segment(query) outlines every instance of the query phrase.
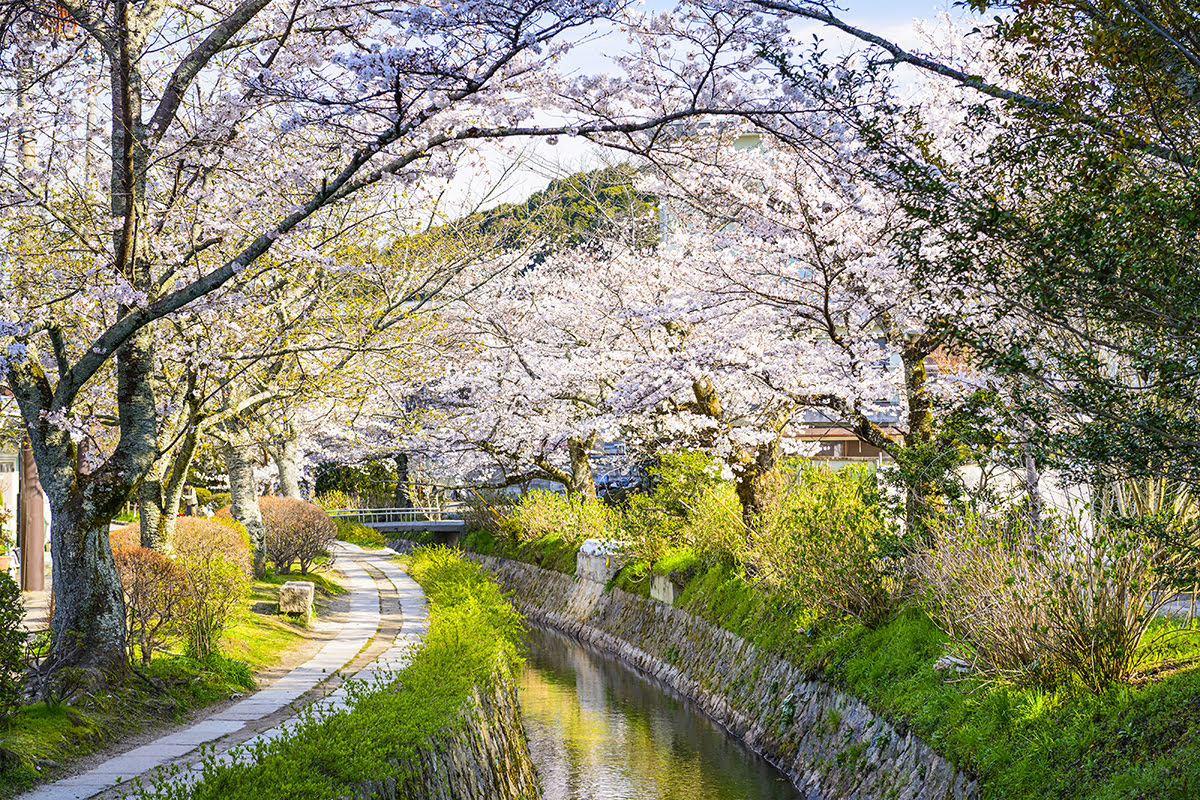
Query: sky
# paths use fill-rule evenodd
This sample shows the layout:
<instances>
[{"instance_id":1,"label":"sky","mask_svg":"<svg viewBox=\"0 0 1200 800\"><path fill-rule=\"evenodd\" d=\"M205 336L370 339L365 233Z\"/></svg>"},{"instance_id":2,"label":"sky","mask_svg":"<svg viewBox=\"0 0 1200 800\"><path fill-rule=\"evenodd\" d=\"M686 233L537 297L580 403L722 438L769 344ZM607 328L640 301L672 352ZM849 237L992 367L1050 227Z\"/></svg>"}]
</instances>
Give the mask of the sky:
<instances>
[{"instance_id":1,"label":"sky","mask_svg":"<svg viewBox=\"0 0 1200 800\"><path fill-rule=\"evenodd\" d=\"M525 165L507 177L503 190L489 192L489 198L483 205L519 201L545 186L551 178L600 166L615 156L604 154L602 149L582 140L563 137L553 146L533 141L521 155ZM920 48L920 39L913 28L916 20L932 20L944 13L959 19L964 13L949 0L840 0L839 17L851 24L911 48ZM605 53L618 51L626 44L623 36L614 29L575 49L567 56L564 67L579 74L592 74L612 69ZM825 42L830 53L835 54L861 48L862 42L810 20L796 23L795 32L805 40L815 33ZM474 177L456 187L466 207L474 204L466 198L482 193L506 163L511 162L512 154L485 154L489 174ZM643 7L649 11L664 11L674 7L676 0L645 0Z\"/></svg>"}]
</instances>

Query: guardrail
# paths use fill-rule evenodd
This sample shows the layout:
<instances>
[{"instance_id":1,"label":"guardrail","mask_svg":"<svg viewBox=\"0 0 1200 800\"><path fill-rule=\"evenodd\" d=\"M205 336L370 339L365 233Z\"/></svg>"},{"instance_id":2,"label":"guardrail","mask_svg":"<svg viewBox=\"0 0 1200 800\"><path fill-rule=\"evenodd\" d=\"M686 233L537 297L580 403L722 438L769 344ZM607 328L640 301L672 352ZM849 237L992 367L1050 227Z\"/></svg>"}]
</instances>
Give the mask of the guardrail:
<instances>
[{"instance_id":1,"label":"guardrail","mask_svg":"<svg viewBox=\"0 0 1200 800\"><path fill-rule=\"evenodd\" d=\"M408 524L416 524L428 522L462 522L464 511L457 509L433 508L377 508L375 509L336 509L326 511L332 517L353 519L365 525Z\"/></svg>"}]
</instances>

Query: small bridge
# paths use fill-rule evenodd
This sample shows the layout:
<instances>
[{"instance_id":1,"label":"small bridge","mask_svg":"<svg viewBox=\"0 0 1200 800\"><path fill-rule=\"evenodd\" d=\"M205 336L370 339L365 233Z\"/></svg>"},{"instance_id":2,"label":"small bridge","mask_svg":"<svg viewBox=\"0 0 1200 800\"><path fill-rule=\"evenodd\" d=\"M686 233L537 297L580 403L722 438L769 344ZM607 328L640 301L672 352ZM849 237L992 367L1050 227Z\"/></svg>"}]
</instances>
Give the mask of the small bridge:
<instances>
[{"instance_id":1,"label":"small bridge","mask_svg":"<svg viewBox=\"0 0 1200 800\"><path fill-rule=\"evenodd\" d=\"M462 510L456 509L428 508L377 508L373 509L337 509L326 512L332 517L351 520L384 533L398 533L422 531L448 535L465 533L466 527Z\"/></svg>"}]
</instances>

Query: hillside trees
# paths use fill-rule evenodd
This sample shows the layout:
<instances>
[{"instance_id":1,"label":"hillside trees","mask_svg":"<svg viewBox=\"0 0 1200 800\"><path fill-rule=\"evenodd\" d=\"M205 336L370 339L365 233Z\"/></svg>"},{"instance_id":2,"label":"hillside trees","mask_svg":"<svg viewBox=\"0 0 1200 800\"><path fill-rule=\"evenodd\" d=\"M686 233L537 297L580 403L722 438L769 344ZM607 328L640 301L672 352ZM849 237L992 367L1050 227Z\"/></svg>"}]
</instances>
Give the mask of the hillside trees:
<instances>
[{"instance_id":1,"label":"hillside trees","mask_svg":"<svg viewBox=\"0 0 1200 800\"><path fill-rule=\"evenodd\" d=\"M714 94L703 86L744 63L733 56L685 86L642 95L655 101L638 107L581 101L570 124L539 126L527 123L537 104L562 105L566 88L551 73L572 29L619 8L605 3L493 3L481 17L468 5L360 5L349 11L314 0L289 4L260 0L182 7L133 0L45 5L35 0L10 0L4 6L5 123L22 135L8 141L5 157L5 290L0 298L3 373L20 407L52 508L56 606L49 668L71 665L102 671L119 664L124 653L121 596L106 536L107 522L129 496L157 456L158 418L153 382L156 323L221 290L236 277L270 268L263 258L322 257L303 236L314 224L357 197L403 204L403 186L449 175L471 141L522 135L622 135L628 141L682 115L694 113ZM107 381L114 384L119 434L97 459L82 460L73 437L77 399Z\"/></svg>"}]
</instances>

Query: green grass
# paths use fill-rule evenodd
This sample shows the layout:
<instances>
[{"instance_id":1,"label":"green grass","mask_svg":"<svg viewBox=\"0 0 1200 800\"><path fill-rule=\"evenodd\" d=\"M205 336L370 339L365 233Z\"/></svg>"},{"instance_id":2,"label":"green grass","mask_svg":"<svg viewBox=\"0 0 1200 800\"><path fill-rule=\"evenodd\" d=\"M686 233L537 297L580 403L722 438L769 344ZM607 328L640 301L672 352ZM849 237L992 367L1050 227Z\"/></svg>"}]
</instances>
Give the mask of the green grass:
<instances>
[{"instance_id":1,"label":"green grass","mask_svg":"<svg viewBox=\"0 0 1200 800\"><path fill-rule=\"evenodd\" d=\"M445 547L419 550L410 559L410 572L423 587L430 602L430 625L427 635L408 666L386 685L356 688L352 710L321 717L308 715L294 733L258 747L252 764L222 765L215 757L206 761L203 780L190 787L168 776L143 789L140 797L167 800L213 798L236 800L266 797L288 797L292 800L323 800L330 797L357 796L364 783L406 778L415 749L440 732L457 729L463 723L458 714L474 687L494 679L499 664L511 668L516 664L521 623L496 586L477 565L465 561Z\"/></svg>"},{"instance_id":2,"label":"green grass","mask_svg":"<svg viewBox=\"0 0 1200 800\"><path fill-rule=\"evenodd\" d=\"M380 532L370 527L351 520L335 518L335 522L338 532L338 539L370 549L379 549L387 546L386 540Z\"/></svg>"},{"instance_id":3,"label":"green grass","mask_svg":"<svg viewBox=\"0 0 1200 800\"><path fill-rule=\"evenodd\" d=\"M180 654L157 653L148 666L137 668L144 678L132 672L105 692L51 706L40 702L23 707L0 731L0 747L7 753L0 758L0 797L10 797L53 775L61 766L104 747L133 732L186 718L192 711L228 698L233 694L254 689L253 672L277 664L285 653L306 639L304 627L276 613L278 587L289 578L314 581L318 600L347 591L323 574L298 575L268 575L266 579L254 582L242 613L238 614L223 638L223 653L200 661Z\"/></svg>"},{"instance_id":4,"label":"green grass","mask_svg":"<svg viewBox=\"0 0 1200 800\"><path fill-rule=\"evenodd\" d=\"M1081 690L1053 692L974 678L956 679L933 670L933 663L946 651L947 639L920 609L908 609L882 628L872 631L858 624L820 620L813 611L750 583L734 567L716 566L700 573L689 583L677 604L803 667L811 677L838 685L902 729L911 729L958 766L980 776L984 797L1000 800L1155 798L1192 798L1200 796L1200 669L1183 670L1146 685L1118 687L1098 697ZM1162 654L1172 658L1195 655L1195 647L1177 642Z\"/></svg>"},{"instance_id":5,"label":"green grass","mask_svg":"<svg viewBox=\"0 0 1200 800\"><path fill-rule=\"evenodd\" d=\"M486 531L477 530L468 532L461 542L461 547L469 551L534 564L543 568L574 575L576 567L576 556L583 540L575 540L552 534L527 542L517 543L505 537L495 537Z\"/></svg>"}]
</instances>

